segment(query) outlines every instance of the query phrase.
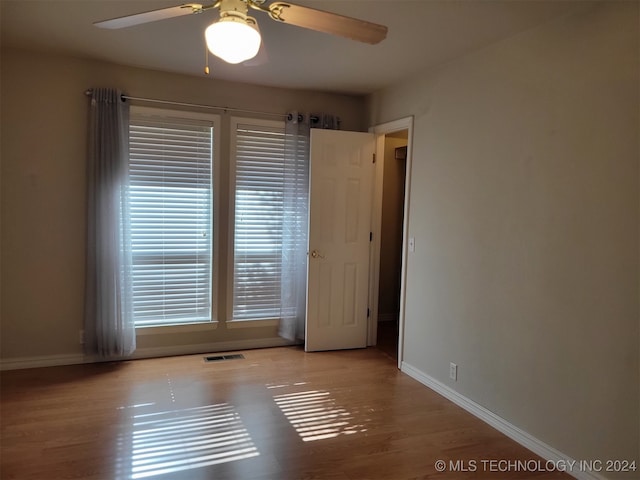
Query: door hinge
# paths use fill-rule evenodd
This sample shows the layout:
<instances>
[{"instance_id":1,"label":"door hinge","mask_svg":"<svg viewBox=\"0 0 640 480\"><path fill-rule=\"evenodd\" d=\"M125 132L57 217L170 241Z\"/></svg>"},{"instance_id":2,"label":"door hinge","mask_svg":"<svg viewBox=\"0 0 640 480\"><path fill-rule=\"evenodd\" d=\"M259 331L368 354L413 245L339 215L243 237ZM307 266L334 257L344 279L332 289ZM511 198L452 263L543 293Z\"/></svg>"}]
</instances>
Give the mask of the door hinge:
<instances>
[{"instance_id":1,"label":"door hinge","mask_svg":"<svg viewBox=\"0 0 640 480\"><path fill-rule=\"evenodd\" d=\"M373 232L370 232L370 242L372 242L373 238Z\"/></svg>"},{"instance_id":2,"label":"door hinge","mask_svg":"<svg viewBox=\"0 0 640 480\"><path fill-rule=\"evenodd\" d=\"M376 155L374 152L372 155L372 159L374 164L376 163Z\"/></svg>"},{"instance_id":3,"label":"door hinge","mask_svg":"<svg viewBox=\"0 0 640 480\"><path fill-rule=\"evenodd\" d=\"M367 308L367 318L371 317L370 316L370 310L371 309Z\"/></svg>"}]
</instances>

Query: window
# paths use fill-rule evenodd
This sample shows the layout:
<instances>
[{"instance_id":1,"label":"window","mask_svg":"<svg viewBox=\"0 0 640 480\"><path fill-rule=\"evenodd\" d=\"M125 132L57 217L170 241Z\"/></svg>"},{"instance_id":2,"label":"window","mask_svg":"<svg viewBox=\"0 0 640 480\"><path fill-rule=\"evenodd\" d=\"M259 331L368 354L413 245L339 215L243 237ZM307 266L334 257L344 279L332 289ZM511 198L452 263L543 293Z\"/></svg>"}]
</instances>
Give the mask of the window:
<instances>
[{"instance_id":1,"label":"window","mask_svg":"<svg viewBox=\"0 0 640 480\"><path fill-rule=\"evenodd\" d=\"M234 207L232 320L250 320L271 319L280 318L283 227L284 179L285 175L284 162L285 137L284 124L280 122L234 119L232 123L232 156L234 164L232 171L235 188L235 200Z\"/></svg>"},{"instance_id":2,"label":"window","mask_svg":"<svg viewBox=\"0 0 640 480\"><path fill-rule=\"evenodd\" d=\"M129 205L132 264L132 307L136 327L173 325L206 322L212 321L213 271L213 168L217 117L136 107L132 107L130 121L129 172L130 178Z\"/></svg>"},{"instance_id":3,"label":"window","mask_svg":"<svg viewBox=\"0 0 640 480\"><path fill-rule=\"evenodd\" d=\"M136 327L179 325L210 322L215 314L214 275L217 265L214 259L214 185L218 128L218 117L136 107L132 107L130 123L130 172L129 207L132 262L132 304ZM285 217L285 201L292 173L285 168L285 128L283 122L248 119L231 119L230 199L231 215L228 222L228 250L230 260L227 293L231 309L230 320L275 320L282 316L283 243L283 231L291 228Z\"/></svg>"}]
</instances>

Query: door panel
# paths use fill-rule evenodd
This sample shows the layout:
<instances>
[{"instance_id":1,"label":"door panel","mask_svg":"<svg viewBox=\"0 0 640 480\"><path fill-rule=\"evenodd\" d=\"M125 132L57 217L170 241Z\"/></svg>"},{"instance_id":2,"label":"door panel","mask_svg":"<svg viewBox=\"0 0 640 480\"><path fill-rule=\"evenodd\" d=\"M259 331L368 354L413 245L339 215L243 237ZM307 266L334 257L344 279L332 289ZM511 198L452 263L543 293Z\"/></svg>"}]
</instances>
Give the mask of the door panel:
<instances>
[{"instance_id":1,"label":"door panel","mask_svg":"<svg viewBox=\"0 0 640 480\"><path fill-rule=\"evenodd\" d=\"M309 268L305 349L309 351L363 348L367 345L367 320L372 193L374 168L373 157L375 142L372 134L326 130L311 130L310 198Z\"/></svg>"}]
</instances>

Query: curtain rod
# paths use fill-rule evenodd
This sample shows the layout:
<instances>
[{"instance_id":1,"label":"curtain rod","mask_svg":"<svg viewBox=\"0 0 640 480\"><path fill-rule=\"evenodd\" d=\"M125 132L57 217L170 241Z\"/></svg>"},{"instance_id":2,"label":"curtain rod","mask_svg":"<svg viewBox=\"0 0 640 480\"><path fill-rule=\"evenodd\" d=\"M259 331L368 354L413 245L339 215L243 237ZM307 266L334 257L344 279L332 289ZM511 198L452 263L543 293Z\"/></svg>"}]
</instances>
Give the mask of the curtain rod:
<instances>
[{"instance_id":1,"label":"curtain rod","mask_svg":"<svg viewBox=\"0 0 640 480\"><path fill-rule=\"evenodd\" d=\"M243 109L199 104L153 99L141 97L134 97L122 94L121 95L121 101L129 100L161 104L181 106L201 108L236 112L281 117L286 118L287 114L281 114ZM85 95L91 96L93 92L91 88L85 91Z\"/></svg>"}]
</instances>

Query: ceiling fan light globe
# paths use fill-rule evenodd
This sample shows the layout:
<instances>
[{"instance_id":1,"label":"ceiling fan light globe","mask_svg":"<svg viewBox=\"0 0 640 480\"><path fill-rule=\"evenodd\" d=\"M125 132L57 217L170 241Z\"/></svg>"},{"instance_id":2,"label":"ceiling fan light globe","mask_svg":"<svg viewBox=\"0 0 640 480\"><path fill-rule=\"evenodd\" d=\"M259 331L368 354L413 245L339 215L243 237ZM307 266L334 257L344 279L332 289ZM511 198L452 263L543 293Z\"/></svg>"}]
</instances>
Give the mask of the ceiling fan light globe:
<instances>
[{"instance_id":1,"label":"ceiling fan light globe","mask_svg":"<svg viewBox=\"0 0 640 480\"><path fill-rule=\"evenodd\" d=\"M259 50L261 41L261 37L256 25L253 25L242 19L234 17L224 17L210 25L205 31L205 37L207 46L210 52L230 64L237 64L248 60L256 56Z\"/></svg>"}]
</instances>

